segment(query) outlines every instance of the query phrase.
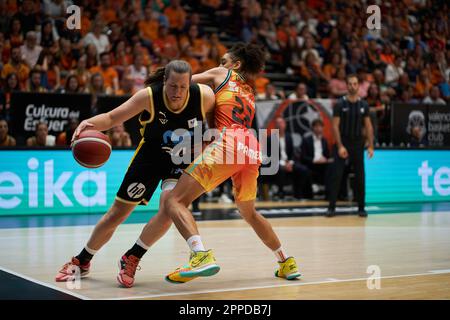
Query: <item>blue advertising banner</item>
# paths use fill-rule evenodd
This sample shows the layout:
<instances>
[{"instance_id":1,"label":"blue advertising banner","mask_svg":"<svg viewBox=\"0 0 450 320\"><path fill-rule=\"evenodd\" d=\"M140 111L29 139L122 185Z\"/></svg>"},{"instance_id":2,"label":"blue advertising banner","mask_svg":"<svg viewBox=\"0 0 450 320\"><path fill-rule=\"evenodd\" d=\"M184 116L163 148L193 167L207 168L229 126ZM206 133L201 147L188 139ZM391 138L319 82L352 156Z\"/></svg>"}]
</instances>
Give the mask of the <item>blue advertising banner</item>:
<instances>
[{"instance_id":1,"label":"blue advertising banner","mask_svg":"<svg viewBox=\"0 0 450 320\"><path fill-rule=\"evenodd\" d=\"M134 150L113 150L110 158L104 166L96 169L88 169L81 166L75 161L70 150L15 150L7 151L3 149L0 153L0 215L45 214L94 213L102 213L107 211L114 199L134 152ZM135 210L144 211L158 211L160 188L158 187L150 202L147 206L138 206Z\"/></svg>"},{"instance_id":2,"label":"blue advertising banner","mask_svg":"<svg viewBox=\"0 0 450 320\"><path fill-rule=\"evenodd\" d=\"M366 187L366 203L416 202L446 201L450 203L450 151L444 150L376 150L373 158L369 160L365 157Z\"/></svg>"}]
</instances>

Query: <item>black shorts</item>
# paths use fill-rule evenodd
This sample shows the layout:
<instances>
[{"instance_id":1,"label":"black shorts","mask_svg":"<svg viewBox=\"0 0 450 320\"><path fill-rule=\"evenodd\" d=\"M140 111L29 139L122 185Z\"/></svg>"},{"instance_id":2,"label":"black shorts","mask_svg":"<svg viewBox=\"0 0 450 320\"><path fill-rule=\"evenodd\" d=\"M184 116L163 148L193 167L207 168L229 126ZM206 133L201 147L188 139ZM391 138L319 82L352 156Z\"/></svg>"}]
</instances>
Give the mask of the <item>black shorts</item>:
<instances>
[{"instance_id":1,"label":"black shorts","mask_svg":"<svg viewBox=\"0 0 450 320\"><path fill-rule=\"evenodd\" d=\"M122 202L140 205L147 205L161 180L163 182L162 189L164 190L165 184L178 181L187 165L175 165L170 161L170 157L160 156L156 153L148 150L140 150L138 149L130 163L121 185L116 195L116 199Z\"/></svg>"}]
</instances>

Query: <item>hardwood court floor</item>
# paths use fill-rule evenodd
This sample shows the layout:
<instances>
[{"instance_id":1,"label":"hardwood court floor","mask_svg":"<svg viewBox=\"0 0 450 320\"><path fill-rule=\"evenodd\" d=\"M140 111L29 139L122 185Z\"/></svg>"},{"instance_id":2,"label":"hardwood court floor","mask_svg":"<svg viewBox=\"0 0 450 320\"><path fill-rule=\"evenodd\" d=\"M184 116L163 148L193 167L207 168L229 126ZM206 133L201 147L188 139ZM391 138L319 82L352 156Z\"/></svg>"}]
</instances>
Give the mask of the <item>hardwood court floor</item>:
<instances>
[{"instance_id":1,"label":"hardwood court floor","mask_svg":"<svg viewBox=\"0 0 450 320\"><path fill-rule=\"evenodd\" d=\"M93 226L84 226L0 229L0 269L20 275L44 285L87 299L450 299L450 214L445 212L424 212L416 213L371 215L366 219L355 216L284 218L269 219L288 253L296 257L303 275L300 281L287 281L272 277L276 265L273 254L262 243L243 220L199 221L199 228L206 245L214 249L221 271L214 277L198 279L184 285L173 285L162 280L166 273L187 262L188 248L174 227L150 250L141 262L141 270L137 272L135 287L128 289L122 288L116 283L117 260L135 241L141 230L143 224L126 224L119 227L112 239L94 258L90 276L81 281L81 288L69 291L66 284L52 282L57 270L73 255L77 254L87 241ZM368 266L377 266L380 271L380 289L367 289Z\"/></svg>"}]
</instances>

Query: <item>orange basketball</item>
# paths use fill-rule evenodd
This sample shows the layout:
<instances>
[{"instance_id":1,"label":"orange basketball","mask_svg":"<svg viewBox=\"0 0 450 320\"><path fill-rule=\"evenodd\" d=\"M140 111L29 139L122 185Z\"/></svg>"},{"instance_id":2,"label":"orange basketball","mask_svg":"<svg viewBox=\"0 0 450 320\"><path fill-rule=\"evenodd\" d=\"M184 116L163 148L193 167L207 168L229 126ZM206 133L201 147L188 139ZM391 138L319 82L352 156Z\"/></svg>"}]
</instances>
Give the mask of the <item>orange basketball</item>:
<instances>
[{"instance_id":1,"label":"orange basketball","mask_svg":"<svg viewBox=\"0 0 450 320\"><path fill-rule=\"evenodd\" d=\"M96 130L84 130L79 136L72 144L72 152L75 159L79 164L85 167L90 168L97 168L101 166L108 161L112 149L109 137L101 132Z\"/></svg>"}]
</instances>

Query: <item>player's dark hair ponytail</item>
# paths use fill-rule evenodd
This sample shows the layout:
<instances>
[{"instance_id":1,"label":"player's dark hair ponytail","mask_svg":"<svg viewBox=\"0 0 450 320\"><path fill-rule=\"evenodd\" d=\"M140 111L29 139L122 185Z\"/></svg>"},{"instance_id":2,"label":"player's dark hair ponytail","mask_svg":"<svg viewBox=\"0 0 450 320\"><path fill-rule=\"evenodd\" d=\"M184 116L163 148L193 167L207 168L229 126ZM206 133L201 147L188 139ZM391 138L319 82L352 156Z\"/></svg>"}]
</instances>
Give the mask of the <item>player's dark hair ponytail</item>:
<instances>
[{"instance_id":1,"label":"player's dark hair ponytail","mask_svg":"<svg viewBox=\"0 0 450 320\"><path fill-rule=\"evenodd\" d=\"M259 73L264 67L266 58L266 54L262 46L255 44L250 43L248 44L240 42L236 44L231 48L228 51L233 61L241 61L241 66L239 71L245 74L255 75Z\"/></svg>"},{"instance_id":2,"label":"player's dark hair ponytail","mask_svg":"<svg viewBox=\"0 0 450 320\"><path fill-rule=\"evenodd\" d=\"M182 74L185 73L189 73L190 79L192 75L192 70L190 65L186 61L180 60L175 60L168 63L165 67L161 67L157 69L146 79L145 84L147 86L156 83L160 82L161 83L170 76L171 71Z\"/></svg>"}]
</instances>

